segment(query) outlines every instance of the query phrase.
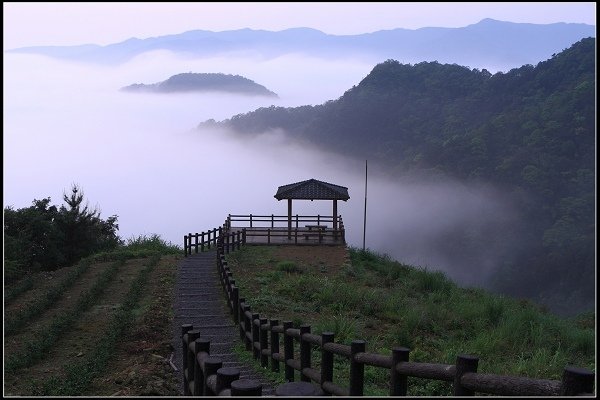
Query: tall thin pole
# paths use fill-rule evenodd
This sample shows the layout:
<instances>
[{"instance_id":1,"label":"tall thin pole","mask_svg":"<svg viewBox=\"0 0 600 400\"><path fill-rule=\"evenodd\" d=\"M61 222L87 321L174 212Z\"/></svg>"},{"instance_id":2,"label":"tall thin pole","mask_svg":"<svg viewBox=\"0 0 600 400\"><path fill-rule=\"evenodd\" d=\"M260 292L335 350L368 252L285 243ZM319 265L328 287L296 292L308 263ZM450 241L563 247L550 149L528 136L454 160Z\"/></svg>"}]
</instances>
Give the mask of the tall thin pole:
<instances>
[{"instance_id":1,"label":"tall thin pole","mask_svg":"<svg viewBox=\"0 0 600 400\"><path fill-rule=\"evenodd\" d=\"M367 204L367 160L365 160L365 192L364 211L364 215L363 236L363 252L365 249L366 227Z\"/></svg>"}]
</instances>

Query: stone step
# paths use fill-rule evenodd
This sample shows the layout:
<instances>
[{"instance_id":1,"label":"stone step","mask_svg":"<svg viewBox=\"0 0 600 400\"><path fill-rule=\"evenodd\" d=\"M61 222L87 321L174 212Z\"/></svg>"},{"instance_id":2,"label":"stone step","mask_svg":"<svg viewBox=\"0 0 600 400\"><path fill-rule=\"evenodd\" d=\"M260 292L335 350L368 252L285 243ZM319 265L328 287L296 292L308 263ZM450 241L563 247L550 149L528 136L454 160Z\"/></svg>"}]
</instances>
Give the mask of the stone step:
<instances>
[{"instance_id":1,"label":"stone step","mask_svg":"<svg viewBox=\"0 0 600 400\"><path fill-rule=\"evenodd\" d=\"M212 251L203 253L194 254L179 260L174 306L175 316L173 322L173 332L175 347L174 362L180 369L182 365L181 326L188 323L200 331L200 336L211 341L210 352L211 356L221 358L225 366L231 366L239 369L241 378L257 380L263 384L263 395L274 395L274 384L251 367L238 360L232 349L240 342L239 335L239 328L233 322L216 266L216 253Z\"/></svg>"}]
</instances>

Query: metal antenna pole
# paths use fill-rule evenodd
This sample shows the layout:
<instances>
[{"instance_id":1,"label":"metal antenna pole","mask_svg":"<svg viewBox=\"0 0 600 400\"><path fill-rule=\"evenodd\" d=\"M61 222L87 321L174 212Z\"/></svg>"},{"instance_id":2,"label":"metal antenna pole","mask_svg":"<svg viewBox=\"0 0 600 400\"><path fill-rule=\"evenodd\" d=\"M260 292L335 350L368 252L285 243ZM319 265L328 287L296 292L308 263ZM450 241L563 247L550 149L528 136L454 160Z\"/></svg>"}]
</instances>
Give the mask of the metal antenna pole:
<instances>
[{"instance_id":1,"label":"metal antenna pole","mask_svg":"<svg viewBox=\"0 0 600 400\"><path fill-rule=\"evenodd\" d=\"M367 160L365 160L365 192L364 211L364 215L363 236L363 248L362 246L363 252L365 249L366 227L367 204Z\"/></svg>"}]
</instances>

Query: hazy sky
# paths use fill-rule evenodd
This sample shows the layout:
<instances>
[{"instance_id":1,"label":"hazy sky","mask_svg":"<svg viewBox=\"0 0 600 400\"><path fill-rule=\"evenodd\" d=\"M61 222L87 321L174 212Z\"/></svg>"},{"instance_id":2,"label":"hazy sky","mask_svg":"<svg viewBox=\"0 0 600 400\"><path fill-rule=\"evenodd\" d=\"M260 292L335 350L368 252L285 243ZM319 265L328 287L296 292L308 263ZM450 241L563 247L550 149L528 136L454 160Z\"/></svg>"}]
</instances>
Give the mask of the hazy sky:
<instances>
[{"instance_id":1,"label":"hazy sky","mask_svg":"<svg viewBox=\"0 0 600 400\"><path fill-rule=\"evenodd\" d=\"M196 29L219 31L246 28L270 30L281 30L293 27L311 27L330 34L355 34L395 28L417 29L423 27L460 27L479 22L482 18L491 18L510 22L549 23L562 22L596 24L596 3L538 2L527 3L505 2L470 3L372 3L269 3L265 2L245 3L226 2L148 3L121 2L117 3L37 3L3 2L3 40L4 49L27 46L44 45L71 45L89 43L104 45L122 41L132 37L144 38L169 34L174 34Z\"/></svg>"}]
</instances>

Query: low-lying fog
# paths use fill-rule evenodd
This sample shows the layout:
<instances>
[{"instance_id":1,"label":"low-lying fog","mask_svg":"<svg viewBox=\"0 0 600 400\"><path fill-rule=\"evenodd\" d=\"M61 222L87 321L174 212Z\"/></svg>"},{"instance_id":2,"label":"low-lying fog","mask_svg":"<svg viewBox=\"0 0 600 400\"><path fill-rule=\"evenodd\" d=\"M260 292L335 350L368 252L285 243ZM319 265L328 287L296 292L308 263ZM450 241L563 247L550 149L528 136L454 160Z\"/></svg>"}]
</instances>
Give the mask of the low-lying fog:
<instances>
[{"instance_id":1,"label":"low-lying fog","mask_svg":"<svg viewBox=\"0 0 600 400\"><path fill-rule=\"evenodd\" d=\"M4 54L4 206L29 207L33 199L52 198L52 204L62 205L62 191L68 191L72 183L80 184L91 206L97 205L103 218L118 214L119 234L125 239L144 234L158 233L166 240L181 245L183 234L211 229L222 224L228 214L287 214L287 203L273 198L278 186L312 178L348 187L351 200L339 204L338 211L343 217L350 246L363 247L364 160L353 160L293 144L281 133L272 133L246 139L226 132L195 131L197 124L208 119L220 120L261 107L318 104L337 98L367 75L374 65L352 60L327 61L290 56L269 60L232 58L188 60L161 52L143 55L119 67L103 67L57 61L39 56ZM427 183L394 183L378 175L369 159L369 170L366 245L370 249L389 254L397 260L443 271L463 284L479 284L501 262L505 249L490 235L490 246L484 250L464 250L458 245L461 237L492 234L511 225L513 216L510 206L494 188L467 186L459 182ZM280 99L219 94L148 94L119 92L119 88L134 83L155 83L182 72L219 72L247 77L279 94ZM331 215L331 201L295 201L293 213Z\"/></svg>"}]
</instances>

